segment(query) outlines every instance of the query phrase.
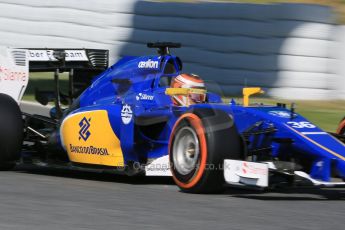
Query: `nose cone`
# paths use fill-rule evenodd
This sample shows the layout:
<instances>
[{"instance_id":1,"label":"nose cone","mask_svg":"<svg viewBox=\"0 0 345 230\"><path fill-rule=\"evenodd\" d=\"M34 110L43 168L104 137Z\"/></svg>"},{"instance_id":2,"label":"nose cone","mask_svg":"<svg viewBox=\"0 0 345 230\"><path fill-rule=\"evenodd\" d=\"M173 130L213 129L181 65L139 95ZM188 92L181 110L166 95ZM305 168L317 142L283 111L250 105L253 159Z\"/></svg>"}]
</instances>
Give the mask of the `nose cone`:
<instances>
[{"instance_id":1,"label":"nose cone","mask_svg":"<svg viewBox=\"0 0 345 230\"><path fill-rule=\"evenodd\" d=\"M340 178L345 178L345 145L341 142L331 135L325 132L297 132L300 139L297 143L305 149L312 155L314 160L312 168L311 173L312 178L316 179L320 179L324 181L330 181L334 168Z\"/></svg>"}]
</instances>

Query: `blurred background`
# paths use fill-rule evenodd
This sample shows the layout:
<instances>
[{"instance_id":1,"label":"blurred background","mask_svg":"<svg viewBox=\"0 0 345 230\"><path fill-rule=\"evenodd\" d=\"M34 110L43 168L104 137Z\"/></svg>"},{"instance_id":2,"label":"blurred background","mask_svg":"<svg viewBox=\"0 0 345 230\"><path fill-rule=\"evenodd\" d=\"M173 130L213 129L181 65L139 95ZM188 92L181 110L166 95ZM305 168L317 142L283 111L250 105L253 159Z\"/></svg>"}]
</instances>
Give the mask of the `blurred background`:
<instances>
[{"instance_id":1,"label":"blurred background","mask_svg":"<svg viewBox=\"0 0 345 230\"><path fill-rule=\"evenodd\" d=\"M126 55L143 55L153 53L146 46L146 42L161 41L181 42L184 47L172 51L184 61L184 71L198 74L209 82L209 88L222 94L226 101L232 97L240 97L243 86L259 86L265 89L267 98L260 100L268 103L278 101L288 103L295 101L298 105L298 111L326 130L334 131L339 121L345 114L345 25L345 0L339 0L289 0L199 1L188 1L90 0L79 1L61 0L0 0L0 46L27 48L98 48L110 50L110 64ZM34 87L44 88L49 87L52 76L40 74L31 77L28 90L25 99L31 100Z\"/></svg>"}]
</instances>

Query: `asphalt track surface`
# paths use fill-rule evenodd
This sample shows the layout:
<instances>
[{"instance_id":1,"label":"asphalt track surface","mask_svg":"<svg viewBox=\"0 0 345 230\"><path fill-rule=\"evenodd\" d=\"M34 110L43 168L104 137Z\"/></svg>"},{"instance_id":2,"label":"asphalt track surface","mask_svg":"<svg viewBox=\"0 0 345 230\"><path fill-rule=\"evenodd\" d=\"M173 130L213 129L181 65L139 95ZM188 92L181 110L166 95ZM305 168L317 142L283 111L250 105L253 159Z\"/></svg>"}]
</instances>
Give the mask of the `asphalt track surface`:
<instances>
[{"instance_id":1,"label":"asphalt track surface","mask_svg":"<svg viewBox=\"0 0 345 230\"><path fill-rule=\"evenodd\" d=\"M0 230L19 230L23 229L34 230L103 229L177 229L181 230L198 229L247 229L266 229L270 230L289 229L344 229L345 203L345 189L287 189L265 193L235 189L228 189L225 193L216 195L206 195L186 194L179 191L170 178L154 177L130 177L107 174L21 166L12 171L6 172L0 172Z\"/></svg>"},{"instance_id":2,"label":"asphalt track surface","mask_svg":"<svg viewBox=\"0 0 345 230\"><path fill-rule=\"evenodd\" d=\"M57 230L78 229L206 229L344 229L345 201L345 189L291 189L265 193L235 189L229 189L225 193L216 195L206 195L186 194L179 191L170 178L117 176L117 175L33 167L19 167L15 171L5 172L0 172L0 229L11 229L15 230L26 229L34 230L47 229Z\"/></svg>"}]
</instances>

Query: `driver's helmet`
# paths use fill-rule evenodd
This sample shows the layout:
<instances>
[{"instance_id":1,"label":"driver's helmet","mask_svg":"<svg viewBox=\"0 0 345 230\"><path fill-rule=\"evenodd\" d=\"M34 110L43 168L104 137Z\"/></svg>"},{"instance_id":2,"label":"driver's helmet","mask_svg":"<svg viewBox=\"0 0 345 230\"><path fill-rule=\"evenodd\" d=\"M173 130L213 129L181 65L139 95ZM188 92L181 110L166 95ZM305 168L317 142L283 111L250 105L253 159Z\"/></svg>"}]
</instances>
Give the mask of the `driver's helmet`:
<instances>
[{"instance_id":1,"label":"driver's helmet","mask_svg":"<svg viewBox=\"0 0 345 230\"><path fill-rule=\"evenodd\" d=\"M171 88L191 88L205 90L201 92L203 93L191 93L187 95L176 95L172 96L172 98L174 105L181 106L187 106L191 104L202 103L204 103L206 99L206 90L204 81L197 75L193 74L189 74L183 73L172 79L171 86Z\"/></svg>"}]
</instances>

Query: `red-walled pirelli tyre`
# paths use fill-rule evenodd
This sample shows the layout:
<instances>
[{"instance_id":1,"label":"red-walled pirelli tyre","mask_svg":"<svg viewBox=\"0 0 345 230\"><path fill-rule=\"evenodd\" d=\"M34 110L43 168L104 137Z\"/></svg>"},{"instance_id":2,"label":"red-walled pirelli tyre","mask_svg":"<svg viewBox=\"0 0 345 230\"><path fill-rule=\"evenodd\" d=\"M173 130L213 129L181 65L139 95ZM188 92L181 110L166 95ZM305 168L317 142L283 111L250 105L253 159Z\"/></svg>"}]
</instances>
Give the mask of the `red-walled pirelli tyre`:
<instances>
[{"instance_id":1,"label":"red-walled pirelli tyre","mask_svg":"<svg viewBox=\"0 0 345 230\"><path fill-rule=\"evenodd\" d=\"M8 170L12 169L15 165L16 159L18 161L22 145L23 137L23 124L21 112L19 107L17 103L14 99L7 95L0 93L0 170Z\"/></svg>"},{"instance_id":2,"label":"red-walled pirelli tyre","mask_svg":"<svg viewBox=\"0 0 345 230\"><path fill-rule=\"evenodd\" d=\"M222 111L209 109L198 108L190 111L182 115L176 122L172 131L169 143L169 159L174 181L182 191L190 193L217 193L222 191L224 186L223 163L224 159L241 159L243 154L243 142L239 135L232 119L228 114Z\"/></svg>"},{"instance_id":3,"label":"red-walled pirelli tyre","mask_svg":"<svg viewBox=\"0 0 345 230\"><path fill-rule=\"evenodd\" d=\"M345 116L342 121L340 123L338 127L337 132L338 134L345 135Z\"/></svg>"}]
</instances>

